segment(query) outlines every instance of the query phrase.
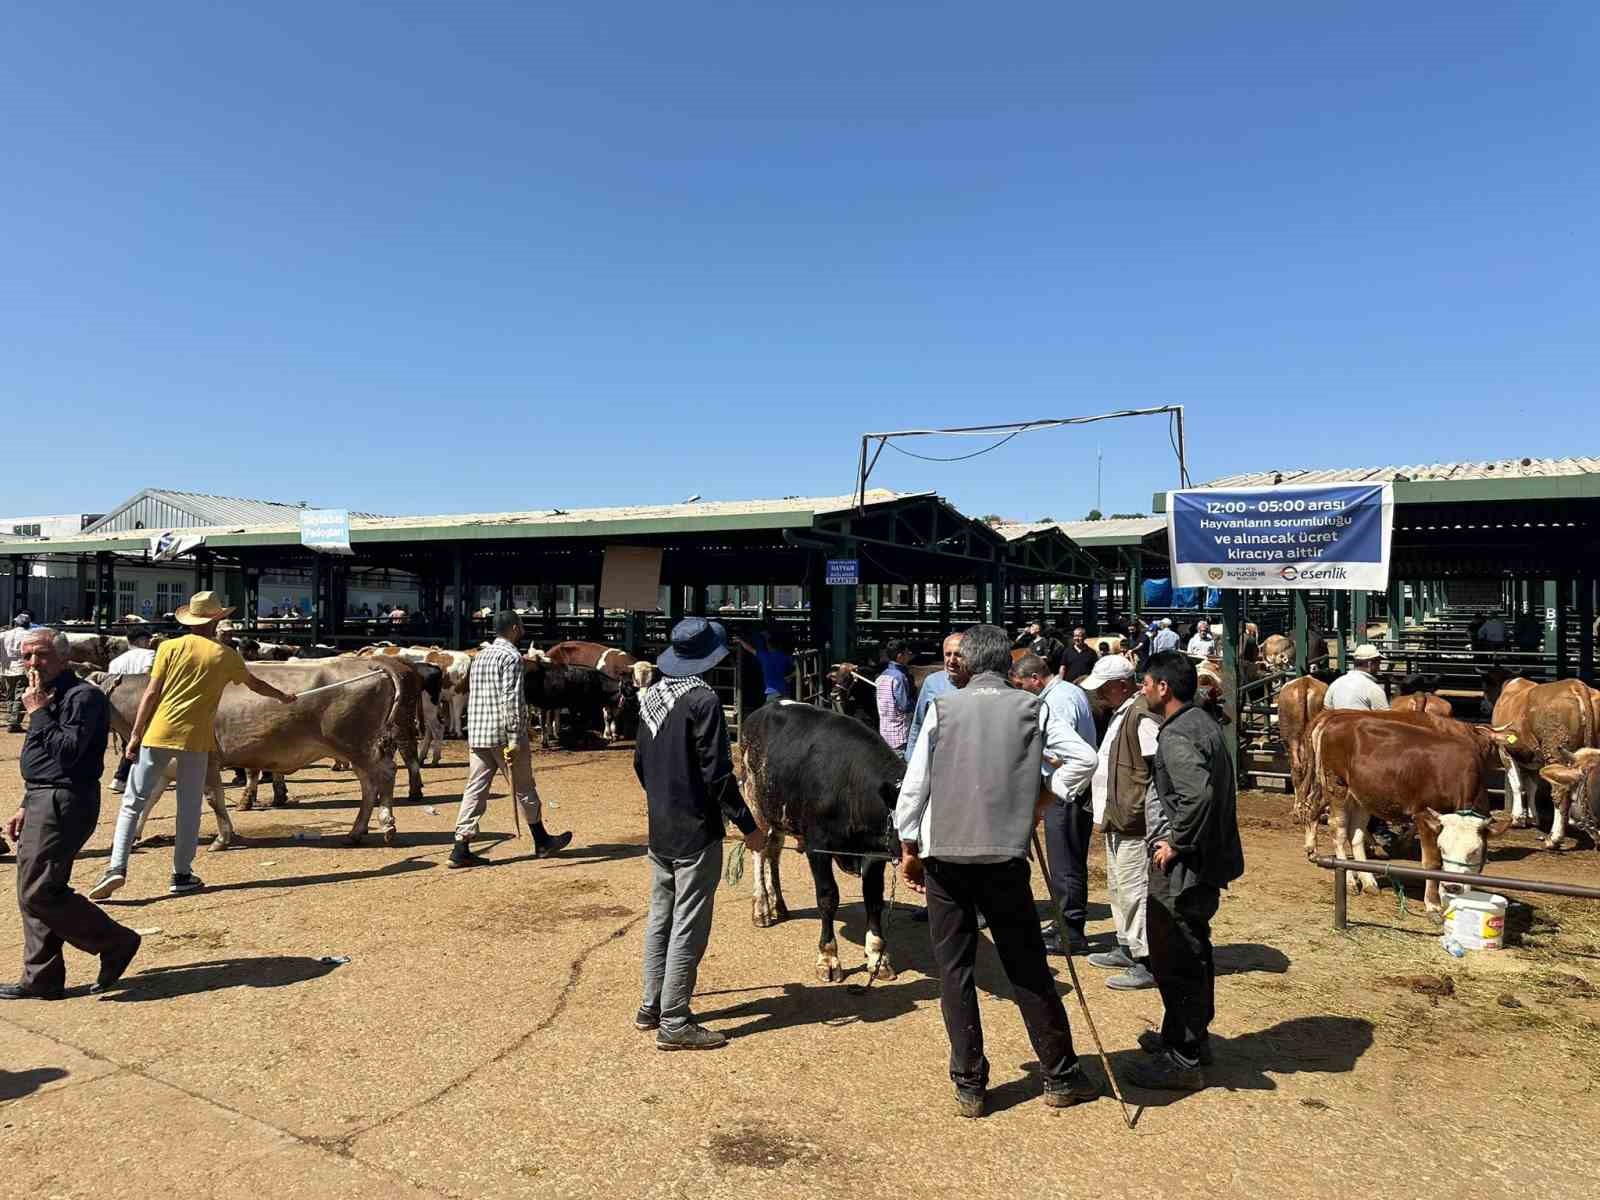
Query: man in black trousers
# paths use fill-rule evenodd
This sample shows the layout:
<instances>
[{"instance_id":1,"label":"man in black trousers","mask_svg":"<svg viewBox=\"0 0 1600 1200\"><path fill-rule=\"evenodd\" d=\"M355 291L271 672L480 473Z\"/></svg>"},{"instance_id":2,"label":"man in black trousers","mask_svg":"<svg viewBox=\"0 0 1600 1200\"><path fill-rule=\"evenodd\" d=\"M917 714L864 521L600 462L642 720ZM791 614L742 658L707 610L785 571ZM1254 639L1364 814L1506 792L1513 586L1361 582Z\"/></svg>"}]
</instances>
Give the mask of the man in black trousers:
<instances>
[{"instance_id":1,"label":"man in black trousers","mask_svg":"<svg viewBox=\"0 0 1600 1200\"><path fill-rule=\"evenodd\" d=\"M60 999L65 985L64 942L101 958L95 993L110 987L120 979L140 947L140 935L112 920L102 909L69 887L73 860L96 827L100 808L99 785L109 728L109 702L104 692L69 671L66 635L44 628L30 631L22 645L22 658L28 672L28 686L21 699L31 718L19 761L26 788L23 804L6 825L17 846L17 892L24 933L23 973L19 984L0 986L0 999Z\"/></svg>"},{"instance_id":2,"label":"man in black trousers","mask_svg":"<svg viewBox=\"0 0 1600 1200\"><path fill-rule=\"evenodd\" d=\"M974 969L980 913L984 916L1038 1060L1048 1107L1066 1107L1099 1095L1099 1087L1079 1065L1062 1002L1050 973L1031 886L1027 852L1041 781L1042 749L1038 698L1008 685L1012 642L1002 628L982 624L963 633L959 656L971 676L964 688L939 694L928 709L902 785L894 818L903 849L902 872L910 887L926 894L933 953L940 972L942 1013L951 1044L950 1067L960 1116L982 1116L989 1074L978 1007Z\"/></svg>"},{"instance_id":3,"label":"man in black trousers","mask_svg":"<svg viewBox=\"0 0 1600 1200\"><path fill-rule=\"evenodd\" d=\"M1216 721L1192 703L1198 686L1194 663L1182 652L1168 651L1151 656L1142 689L1151 711L1163 718L1152 768L1154 785L1146 800L1147 847L1151 856L1146 914L1147 960L1166 1009L1161 1031L1147 1031L1138 1042L1153 1058L1134 1069L1131 1080L1142 1087L1170 1090L1194 1090L1204 1086L1203 1065L1210 1063L1209 1026L1214 1017L1214 965L1210 923L1219 906L1221 889L1243 874L1244 860L1237 824L1234 765Z\"/></svg>"}]
</instances>

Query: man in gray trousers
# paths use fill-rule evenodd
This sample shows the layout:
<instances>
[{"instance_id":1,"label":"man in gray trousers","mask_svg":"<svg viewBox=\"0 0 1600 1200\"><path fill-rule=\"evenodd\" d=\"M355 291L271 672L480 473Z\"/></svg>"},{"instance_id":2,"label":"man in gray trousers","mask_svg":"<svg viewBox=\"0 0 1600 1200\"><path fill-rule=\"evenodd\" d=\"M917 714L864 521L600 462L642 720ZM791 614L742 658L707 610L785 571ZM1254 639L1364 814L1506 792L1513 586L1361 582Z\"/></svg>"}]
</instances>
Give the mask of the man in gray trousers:
<instances>
[{"instance_id":1,"label":"man in gray trousers","mask_svg":"<svg viewBox=\"0 0 1600 1200\"><path fill-rule=\"evenodd\" d=\"M644 935L643 996L634 1024L640 1031L655 1031L658 1050L713 1049L726 1044L725 1036L696 1024L689 1010L699 964L707 946L720 870L726 817L735 823L751 851L763 849L766 839L737 789L720 697L700 676L728 656L727 637L720 624L689 616L673 628L670 647L657 661L662 680L640 693L640 720L633 766L646 793L648 812L648 856L652 873L651 905Z\"/></svg>"}]
</instances>

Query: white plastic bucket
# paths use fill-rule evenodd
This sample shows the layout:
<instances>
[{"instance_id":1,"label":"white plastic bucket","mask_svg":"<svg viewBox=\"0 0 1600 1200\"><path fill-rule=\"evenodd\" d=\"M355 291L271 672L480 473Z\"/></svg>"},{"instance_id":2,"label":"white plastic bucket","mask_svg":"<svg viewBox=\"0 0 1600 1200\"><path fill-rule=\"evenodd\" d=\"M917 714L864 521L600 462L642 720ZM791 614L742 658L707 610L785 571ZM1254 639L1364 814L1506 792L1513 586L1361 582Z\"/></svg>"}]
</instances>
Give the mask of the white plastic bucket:
<instances>
[{"instance_id":1,"label":"white plastic bucket","mask_svg":"<svg viewBox=\"0 0 1600 1200\"><path fill-rule=\"evenodd\" d=\"M1506 913L1508 902L1505 896L1481 891L1466 890L1449 897L1446 904L1444 917L1446 929L1463 948L1470 950L1498 950L1503 948Z\"/></svg>"}]
</instances>

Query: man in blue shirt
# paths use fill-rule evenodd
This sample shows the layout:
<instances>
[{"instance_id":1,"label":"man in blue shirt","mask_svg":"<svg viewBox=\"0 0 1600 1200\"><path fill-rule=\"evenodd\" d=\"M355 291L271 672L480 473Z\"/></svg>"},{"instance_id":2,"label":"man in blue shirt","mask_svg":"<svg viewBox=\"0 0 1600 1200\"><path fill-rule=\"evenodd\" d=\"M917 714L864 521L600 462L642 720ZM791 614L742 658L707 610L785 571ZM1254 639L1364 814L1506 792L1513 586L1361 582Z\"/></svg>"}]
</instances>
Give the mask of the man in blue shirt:
<instances>
[{"instance_id":1,"label":"man in blue shirt","mask_svg":"<svg viewBox=\"0 0 1600 1200\"><path fill-rule=\"evenodd\" d=\"M937 695L965 686L966 674L960 658L961 633L950 633L944 640L942 647L944 669L928 676L923 682L919 691L907 741L907 758L914 750L927 712Z\"/></svg>"},{"instance_id":2,"label":"man in blue shirt","mask_svg":"<svg viewBox=\"0 0 1600 1200\"><path fill-rule=\"evenodd\" d=\"M775 626L768 631L755 634L751 642L735 635L734 639L746 652L755 655L762 670L765 698L765 703L772 704L792 697L788 677L794 672L793 643L789 632L780 626Z\"/></svg>"},{"instance_id":3,"label":"man in blue shirt","mask_svg":"<svg viewBox=\"0 0 1600 1200\"><path fill-rule=\"evenodd\" d=\"M1158 623L1157 631L1152 639L1151 648L1152 655L1177 648L1179 641L1178 634L1173 630L1171 618L1162 618Z\"/></svg>"}]
</instances>

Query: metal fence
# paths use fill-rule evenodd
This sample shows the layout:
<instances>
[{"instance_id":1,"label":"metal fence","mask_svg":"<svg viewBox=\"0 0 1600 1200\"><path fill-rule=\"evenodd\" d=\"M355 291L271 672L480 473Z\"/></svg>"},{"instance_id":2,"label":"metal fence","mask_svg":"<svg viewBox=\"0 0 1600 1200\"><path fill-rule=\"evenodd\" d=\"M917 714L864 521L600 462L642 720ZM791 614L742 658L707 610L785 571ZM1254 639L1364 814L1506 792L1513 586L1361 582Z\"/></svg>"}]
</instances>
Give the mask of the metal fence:
<instances>
[{"instance_id":1,"label":"metal fence","mask_svg":"<svg viewBox=\"0 0 1600 1200\"><path fill-rule=\"evenodd\" d=\"M1334 890L1333 905L1333 929L1347 929L1347 874L1354 871L1399 881L1435 881L1453 883L1497 892L1506 891L1553 895L1600 901L1600 888L1545 881L1476 874L1462 874L1396 864L1322 856L1314 860L1315 866L1333 871Z\"/></svg>"}]
</instances>

